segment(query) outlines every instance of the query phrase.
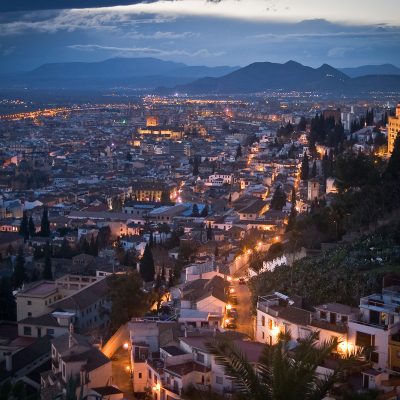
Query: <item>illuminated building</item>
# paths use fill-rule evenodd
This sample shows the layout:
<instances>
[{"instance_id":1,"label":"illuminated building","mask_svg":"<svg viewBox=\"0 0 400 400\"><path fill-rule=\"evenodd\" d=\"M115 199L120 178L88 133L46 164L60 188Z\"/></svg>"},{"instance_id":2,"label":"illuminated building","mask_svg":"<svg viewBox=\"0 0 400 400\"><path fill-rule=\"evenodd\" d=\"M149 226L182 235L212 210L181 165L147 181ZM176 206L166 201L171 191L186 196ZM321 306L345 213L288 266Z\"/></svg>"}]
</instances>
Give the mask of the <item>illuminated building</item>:
<instances>
[{"instance_id":1,"label":"illuminated building","mask_svg":"<svg viewBox=\"0 0 400 400\"><path fill-rule=\"evenodd\" d=\"M157 116L147 116L146 119L146 127L154 127L159 125L159 120Z\"/></svg>"},{"instance_id":2,"label":"illuminated building","mask_svg":"<svg viewBox=\"0 0 400 400\"><path fill-rule=\"evenodd\" d=\"M388 152L390 153L393 151L394 145L395 140L400 131L400 103L396 106L396 111L395 116L393 116L388 118L388 126L387 124L388 132Z\"/></svg>"},{"instance_id":3,"label":"illuminated building","mask_svg":"<svg viewBox=\"0 0 400 400\"><path fill-rule=\"evenodd\" d=\"M171 140L181 140L183 136L183 130L175 128L162 127L156 126L151 126L144 128L138 128L137 132L141 137L152 136L153 139L158 140L170 139Z\"/></svg>"},{"instance_id":4,"label":"illuminated building","mask_svg":"<svg viewBox=\"0 0 400 400\"><path fill-rule=\"evenodd\" d=\"M173 193L173 187L169 186L162 182L156 181L143 181L141 182L134 182L132 186L132 190L131 192L132 198L138 201L156 201L158 202L162 200L163 192L170 198Z\"/></svg>"}]
</instances>

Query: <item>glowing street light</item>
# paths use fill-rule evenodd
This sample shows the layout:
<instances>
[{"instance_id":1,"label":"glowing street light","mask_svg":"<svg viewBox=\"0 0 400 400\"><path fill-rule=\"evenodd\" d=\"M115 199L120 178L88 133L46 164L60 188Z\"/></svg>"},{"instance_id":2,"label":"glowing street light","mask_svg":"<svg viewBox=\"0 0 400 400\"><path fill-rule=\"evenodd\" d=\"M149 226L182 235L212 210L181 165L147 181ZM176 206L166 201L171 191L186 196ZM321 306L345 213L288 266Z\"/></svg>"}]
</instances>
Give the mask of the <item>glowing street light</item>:
<instances>
[{"instance_id":1,"label":"glowing street light","mask_svg":"<svg viewBox=\"0 0 400 400\"><path fill-rule=\"evenodd\" d=\"M126 341L123 345L123 347L126 351L127 349L128 351L129 345Z\"/></svg>"}]
</instances>

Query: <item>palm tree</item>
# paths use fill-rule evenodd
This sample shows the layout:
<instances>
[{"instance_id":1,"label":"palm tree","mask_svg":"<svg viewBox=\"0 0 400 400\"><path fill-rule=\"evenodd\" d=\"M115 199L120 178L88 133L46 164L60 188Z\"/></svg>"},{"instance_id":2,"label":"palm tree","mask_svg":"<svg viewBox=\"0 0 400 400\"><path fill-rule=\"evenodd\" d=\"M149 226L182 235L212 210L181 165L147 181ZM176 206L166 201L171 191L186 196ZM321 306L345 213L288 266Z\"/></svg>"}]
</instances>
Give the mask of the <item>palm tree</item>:
<instances>
[{"instance_id":1,"label":"palm tree","mask_svg":"<svg viewBox=\"0 0 400 400\"><path fill-rule=\"evenodd\" d=\"M216 363L224 367L226 374L232 378L239 399L266 400L321 400L333 386L337 382L341 380L346 369L357 359L359 354L353 354L343 359L338 358L337 366L330 375L323 378L317 376L316 371L318 366L322 365L323 361L335 351L339 343L337 338L317 344L318 331L299 341L296 347L292 350L290 333L280 334L277 344L271 346L267 344L256 366L249 363L243 353L233 342L226 339L217 339L207 344L210 353L215 356Z\"/></svg>"}]
</instances>

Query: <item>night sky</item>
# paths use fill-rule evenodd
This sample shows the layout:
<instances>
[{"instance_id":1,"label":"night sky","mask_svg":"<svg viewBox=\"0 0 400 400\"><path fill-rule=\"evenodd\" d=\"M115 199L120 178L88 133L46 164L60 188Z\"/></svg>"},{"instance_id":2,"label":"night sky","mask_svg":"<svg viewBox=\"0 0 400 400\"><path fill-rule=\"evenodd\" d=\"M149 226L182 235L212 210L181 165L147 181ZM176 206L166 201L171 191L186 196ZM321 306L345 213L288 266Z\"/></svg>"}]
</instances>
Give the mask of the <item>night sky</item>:
<instances>
[{"instance_id":1,"label":"night sky","mask_svg":"<svg viewBox=\"0 0 400 400\"><path fill-rule=\"evenodd\" d=\"M391 63L400 66L400 24L398 0L375 1L343 0L328 1L318 0L193 0L136 1L82 0L12 0L0 5L0 72L22 71L35 68L44 63L71 61L98 61L113 57L152 57L183 62L192 65L222 65L243 66L255 61L285 62L291 59L313 67L326 63L338 67Z\"/></svg>"}]
</instances>

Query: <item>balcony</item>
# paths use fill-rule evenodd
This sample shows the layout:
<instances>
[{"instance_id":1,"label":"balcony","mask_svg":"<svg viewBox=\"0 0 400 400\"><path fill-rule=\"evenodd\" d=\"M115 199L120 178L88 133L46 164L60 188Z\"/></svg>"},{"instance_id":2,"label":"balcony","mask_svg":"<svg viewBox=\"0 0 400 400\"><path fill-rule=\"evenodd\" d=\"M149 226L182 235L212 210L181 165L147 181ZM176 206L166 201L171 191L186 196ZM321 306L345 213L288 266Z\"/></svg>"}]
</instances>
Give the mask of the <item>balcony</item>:
<instances>
[{"instance_id":1,"label":"balcony","mask_svg":"<svg viewBox=\"0 0 400 400\"><path fill-rule=\"evenodd\" d=\"M365 317L360 316L358 317L349 321L351 322L374 328L384 330L382 331L387 331L389 327L387 326L389 325L380 324L376 324L368 322L365 318Z\"/></svg>"}]
</instances>

